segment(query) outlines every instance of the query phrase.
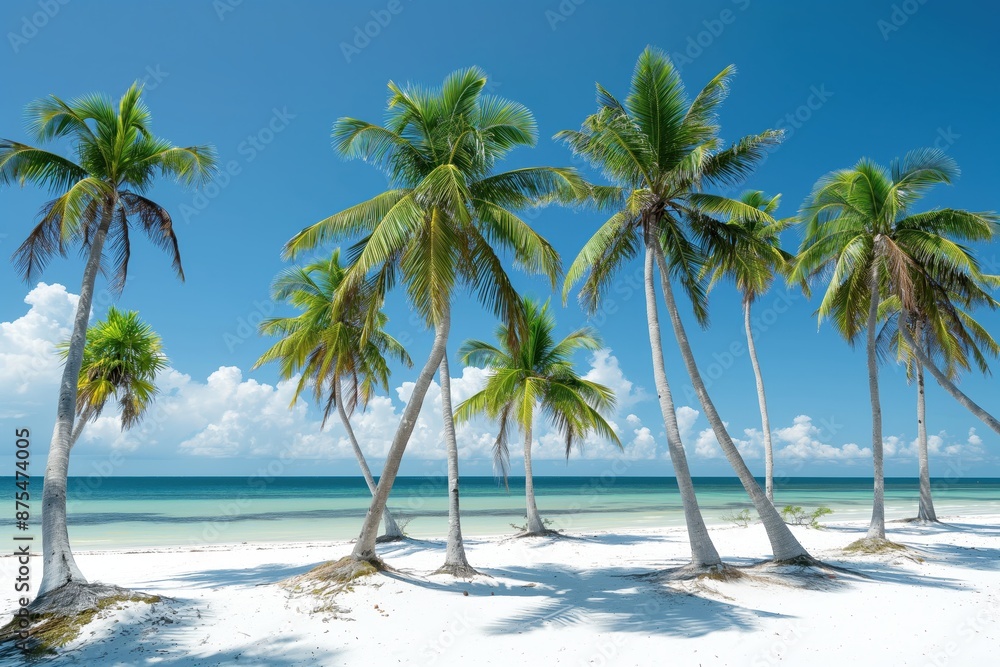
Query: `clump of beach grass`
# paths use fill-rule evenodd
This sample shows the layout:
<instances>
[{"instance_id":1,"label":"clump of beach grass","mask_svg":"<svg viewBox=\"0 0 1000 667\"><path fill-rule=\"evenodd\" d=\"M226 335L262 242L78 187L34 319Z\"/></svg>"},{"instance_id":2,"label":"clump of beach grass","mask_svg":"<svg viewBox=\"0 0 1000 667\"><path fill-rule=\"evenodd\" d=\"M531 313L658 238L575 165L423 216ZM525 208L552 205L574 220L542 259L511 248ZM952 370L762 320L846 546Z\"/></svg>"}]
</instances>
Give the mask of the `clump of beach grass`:
<instances>
[{"instance_id":1,"label":"clump of beach grass","mask_svg":"<svg viewBox=\"0 0 1000 667\"><path fill-rule=\"evenodd\" d=\"M339 594L352 591L355 583L364 578L392 569L379 559L369 560L359 560L347 555L339 560L325 562L304 573L282 581L279 585L293 596L310 596L316 599L318 604L312 609L313 613L331 613L335 614L345 611L333 601Z\"/></svg>"},{"instance_id":2,"label":"clump of beach grass","mask_svg":"<svg viewBox=\"0 0 1000 667\"><path fill-rule=\"evenodd\" d=\"M16 644L26 657L41 657L54 654L78 638L85 627L95 620L133 604L155 604L164 600L160 596L148 594L110 585L70 583L38 599L25 609L26 614L18 614L0 630L0 644Z\"/></svg>"},{"instance_id":3,"label":"clump of beach grass","mask_svg":"<svg viewBox=\"0 0 1000 667\"><path fill-rule=\"evenodd\" d=\"M843 549L845 553L854 554L863 554L872 555L903 552L908 551L908 547L882 538L873 538L867 537L852 542Z\"/></svg>"}]
</instances>

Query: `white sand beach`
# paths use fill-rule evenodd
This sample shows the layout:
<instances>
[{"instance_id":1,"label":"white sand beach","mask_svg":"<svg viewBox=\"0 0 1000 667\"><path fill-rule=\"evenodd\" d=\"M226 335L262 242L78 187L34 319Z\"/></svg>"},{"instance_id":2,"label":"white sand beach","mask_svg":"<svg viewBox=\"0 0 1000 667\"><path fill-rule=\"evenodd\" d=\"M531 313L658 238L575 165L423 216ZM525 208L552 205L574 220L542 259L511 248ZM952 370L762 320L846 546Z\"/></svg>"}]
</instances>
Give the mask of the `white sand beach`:
<instances>
[{"instance_id":1,"label":"white sand beach","mask_svg":"<svg viewBox=\"0 0 1000 667\"><path fill-rule=\"evenodd\" d=\"M349 543L267 544L82 552L77 561L91 579L118 584L171 598L163 603L113 611L94 623L52 664L117 666L316 665L654 665L989 665L1000 642L1000 516L946 516L944 525L932 527L890 523L889 537L910 549L889 555L847 555L841 548L864 534L863 522L829 522L823 530L795 527L796 535L817 558L853 572L797 577L794 571L762 573L733 582L666 583L636 576L683 564L687 546L683 529L607 531L575 534L560 538L513 539L505 536L467 540L469 559L483 575L471 581L428 575L443 562L444 541L418 540L380 546L380 551L396 572L370 576L336 598L340 612L315 611L321 602L309 596L293 597L275 583L350 552ZM762 526L713 528L713 538L728 563L745 566L765 557L769 546ZM0 561L4 573L12 571L13 557ZM3 613L14 611L8 596Z\"/></svg>"}]
</instances>

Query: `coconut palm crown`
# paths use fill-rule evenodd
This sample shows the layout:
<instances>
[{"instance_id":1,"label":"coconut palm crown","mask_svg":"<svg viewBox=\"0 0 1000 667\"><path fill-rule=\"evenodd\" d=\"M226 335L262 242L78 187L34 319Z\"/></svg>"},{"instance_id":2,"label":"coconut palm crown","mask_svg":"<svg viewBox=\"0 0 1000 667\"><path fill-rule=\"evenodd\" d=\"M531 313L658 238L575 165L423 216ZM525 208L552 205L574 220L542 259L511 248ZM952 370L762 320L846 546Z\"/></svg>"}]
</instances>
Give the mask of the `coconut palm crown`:
<instances>
[{"instance_id":1,"label":"coconut palm crown","mask_svg":"<svg viewBox=\"0 0 1000 667\"><path fill-rule=\"evenodd\" d=\"M346 158L361 159L381 169L390 181L391 189L305 228L285 245L286 256L293 257L326 243L354 239L347 278L349 285L370 276L383 291L403 280L411 306L433 325L461 282L470 288L489 309L506 321L520 316L519 300L498 253L510 252L518 266L556 280L561 268L557 252L516 212L556 201L577 201L588 192L585 184L572 168L531 167L496 173L497 164L514 148L534 146L538 132L531 111L517 103L483 93L487 78L477 67L449 74L439 90L391 83L386 124L378 125L354 118L339 118L333 129L334 148Z\"/></svg>"},{"instance_id":2,"label":"coconut palm crown","mask_svg":"<svg viewBox=\"0 0 1000 667\"><path fill-rule=\"evenodd\" d=\"M70 246L77 243L86 251L104 228L111 251L109 269L113 271L112 288L119 291L125 286L131 250L130 232L138 227L154 244L170 254L175 272L183 279L181 259L172 220L167 210L145 196L158 176L173 177L185 185L205 184L215 171L216 153L211 146L178 147L150 133L151 113L141 98L142 87L134 83L116 103L104 95L89 95L68 102L54 96L38 100L27 106L28 128L39 143L68 139L72 142L72 158L16 141L0 138L0 186L31 183L46 188L57 196L42 207L39 222L14 254L15 267L27 282L36 278L55 254L65 255Z\"/></svg>"},{"instance_id":3,"label":"coconut palm crown","mask_svg":"<svg viewBox=\"0 0 1000 667\"><path fill-rule=\"evenodd\" d=\"M84 425L90 420L99 418L110 400L117 402L122 430L130 429L141 420L158 392L155 382L157 374L167 367L168 361L163 351L162 338L134 311L123 311L111 305L104 319L88 328L78 386L77 403L78 422L73 440L75 444ZM69 355L69 341L65 341L57 347L63 359Z\"/></svg>"},{"instance_id":4,"label":"coconut palm crown","mask_svg":"<svg viewBox=\"0 0 1000 667\"><path fill-rule=\"evenodd\" d=\"M509 440L511 426L517 427L524 433L530 431L538 413L542 414L564 438L567 457L575 445L592 432L621 446L618 435L602 415L613 409L616 401L612 389L579 375L573 366L573 357L578 351L601 349L601 339L591 327L583 327L557 341L554 336L555 321L547 303L541 305L525 297L524 304L526 327L513 333L514 346L507 344L512 337L508 325L501 323L496 330L496 345L480 340L467 340L459 350L463 363L487 367L489 375L484 388L467 399L456 408L456 420L462 422L480 413L498 422L498 434L494 444L494 463L505 482L509 468Z\"/></svg>"},{"instance_id":5,"label":"coconut palm crown","mask_svg":"<svg viewBox=\"0 0 1000 667\"><path fill-rule=\"evenodd\" d=\"M357 405L366 405L377 388L389 389L390 360L412 365L411 359L399 341L384 331L389 318L382 312L378 312L374 327L362 344L362 336L367 310L364 290L357 291L340 305L336 305L336 299L347 269L342 265L340 249L336 249L329 258L285 269L272 284L272 298L290 305L300 311L296 316L270 318L260 325L262 335L283 337L258 358L254 369L270 362L278 362L282 379L298 378L292 404L297 401L303 390L311 385L314 398L323 408L324 424L339 400L344 401L347 412L352 413Z\"/></svg>"}]
</instances>

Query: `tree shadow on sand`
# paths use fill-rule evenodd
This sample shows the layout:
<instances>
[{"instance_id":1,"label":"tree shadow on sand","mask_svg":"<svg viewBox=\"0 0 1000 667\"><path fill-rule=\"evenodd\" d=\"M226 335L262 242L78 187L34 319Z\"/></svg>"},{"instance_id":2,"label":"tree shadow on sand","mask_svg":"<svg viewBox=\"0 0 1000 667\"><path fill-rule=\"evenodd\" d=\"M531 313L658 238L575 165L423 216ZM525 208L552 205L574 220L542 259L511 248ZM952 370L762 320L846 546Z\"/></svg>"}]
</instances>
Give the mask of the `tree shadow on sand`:
<instances>
[{"instance_id":1,"label":"tree shadow on sand","mask_svg":"<svg viewBox=\"0 0 1000 667\"><path fill-rule=\"evenodd\" d=\"M879 557L874 559L858 557L856 558L841 558L831 562L855 575L855 579L900 585L955 590L967 590L967 586L960 581L952 578L932 576L925 573L900 567ZM909 547L893 559L907 559L916 563L921 562L917 550Z\"/></svg>"},{"instance_id":2,"label":"tree shadow on sand","mask_svg":"<svg viewBox=\"0 0 1000 667\"><path fill-rule=\"evenodd\" d=\"M589 534L570 535L570 537L583 543L594 544L606 546L628 546L652 544L672 544L686 541L686 536L680 536L669 533L644 535L622 534L611 533ZM543 541L538 544L545 544Z\"/></svg>"},{"instance_id":3,"label":"tree shadow on sand","mask_svg":"<svg viewBox=\"0 0 1000 667\"><path fill-rule=\"evenodd\" d=\"M493 578L457 583L430 580L402 571L380 574L418 587L484 597L521 597L538 599L531 608L489 624L484 628L488 634L514 634L573 625L586 625L598 632L621 632L689 637L703 636L717 631L732 630L751 632L759 628L759 619L788 617L782 614L746 608L721 600L693 595L634 578L637 569L616 567L585 571L578 571L545 564L537 568L480 568L481 572Z\"/></svg>"},{"instance_id":4,"label":"tree shadow on sand","mask_svg":"<svg viewBox=\"0 0 1000 667\"><path fill-rule=\"evenodd\" d=\"M898 558L907 558L918 563L933 562L956 567L988 571L1000 571L1000 548L968 546L933 542L921 543L909 543L904 541L900 545L902 549L894 555ZM1000 538L1000 526L946 521L926 523L905 519L888 522L887 529L888 538L897 540L901 537L933 537L953 534L973 534L979 537ZM842 560L844 566L873 579L913 585L931 585L957 589L962 588L951 580L893 570L884 560L848 559ZM865 534L861 528L843 526L823 527L831 532Z\"/></svg>"},{"instance_id":5,"label":"tree shadow on sand","mask_svg":"<svg viewBox=\"0 0 1000 667\"><path fill-rule=\"evenodd\" d=\"M530 567L479 568L488 578L459 582L430 579L421 574L403 569L379 574L407 584L433 590L475 596L525 597L539 600L529 610L492 622L486 631L493 634L518 633L562 625L584 624L608 632L654 633L690 637L728 630L750 632L759 628L761 619L786 617L780 614L732 603L730 595L740 586L788 587L811 591L837 591L877 583L964 591L966 587L956 579L929 575L884 559L838 558L812 566L727 558L727 568L721 577L702 573L687 577L684 566L649 572L648 568L610 567L584 572L548 563ZM1000 550L940 548L942 559L947 556L968 567L999 567ZM626 546L631 538L609 534L582 538L587 541Z\"/></svg>"},{"instance_id":6,"label":"tree shadow on sand","mask_svg":"<svg viewBox=\"0 0 1000 667\"><path fill-rule=\"evenodd\" d=\"M813 566L788 565L767 561L729 567L722 577L700 575L686 579L675 575L684 567L648 572L639 572L624 568L609 568L583 572L561 569L506 568L487 571L493 576L528 581L514 594L539 596L543 601L531 609L493 623L488 631L495 634L526 632L548 626L585 624L607 632L626 632L696 637L727 630L750 632L759 629L761 620L790 616L732 603L729 595L743 586L788 587L812 591L833 591L861 587L873 582L953 590L967 590L967 586L958 580L931 576L889 563L854 560L840 560ZM971 556L962 551L969 567L985 567L989 558L998 559L998 549L975 549Z\"/></svg>"},{"instance_id":7,"label":"tree shadow on sand","mask_svg":"<svg viewBox=\"0 0 1000 667\"><path fill-rule=\"evenodd\" d=\"M912 535L917 536L956 533L970 533L982 536L996 537L1000 538L1000 526L951 522L944 520L934 523L921 523L914 520L891 521L887 526L887 531L895 534Z\"/></svg>"},{"instance_id":8,"label":"tree shadow on sand","mask_svg":"<svg viewBox=\"0 0 1000 667\"><path fill-rule=\"evenodd\" d=\"M79 648L56 655L30 659L12 645L5 646L0 653L0 667L19 667L56 665L121 666L155 665L159 667L226 667L244 665L267 665L271 667L289 667L305 665L337 665L337 652L324 649L304 633L285 633L255 638L250 635L224 638L225 647L216 648L199 645L199 641L206 641L224 631L213 627L214 614L206 610L202 602L194 599L174 598L137 618L123 618L115 624L113 634L91 639Z\"/></svg>"},{"instance_id":9,"label":"tree shadow on sand","mask_svg":"<svg viewBox=\"0 0 1000 667\"><path fill-rule=\"evenodd\" d=\"M1000 570L1000 548L985 547L970 547L957 545L937 544L914 546L913 551L924 559L953 566L976 570L993 571Z\"/></svg>"},{"instance_id":10,"label":"tree shadow on sand","mask_svg":"<svg viewBox=\"0 0 1000 667\"><path fill-rule=\"evenodd\" d=\"M380 544L378 546L378 556L384 560L402 558L417 553L432 551L439 551L443 554L446 544L445 540L410 538L406 540ZM466 547L474 546L477 541L473 538L468 538L464 540Z\"/></svg>"},{"instance_id":11,"label":"tree shadow on sand","mask_svg":"<svg viewBox=\"0 0 1000 667\"><path fill-rule=\"evenodd\" d=\"M173 576L169 579L152 579L148 582L152 585L175 581L184 582L186 588L212 588L232 586L241 587L251 587L278 583L282 580L301 574L311 569L314 565L293 566L271 563L248 568L234 568L199 570Z\"/></svg>"}]
</instances>

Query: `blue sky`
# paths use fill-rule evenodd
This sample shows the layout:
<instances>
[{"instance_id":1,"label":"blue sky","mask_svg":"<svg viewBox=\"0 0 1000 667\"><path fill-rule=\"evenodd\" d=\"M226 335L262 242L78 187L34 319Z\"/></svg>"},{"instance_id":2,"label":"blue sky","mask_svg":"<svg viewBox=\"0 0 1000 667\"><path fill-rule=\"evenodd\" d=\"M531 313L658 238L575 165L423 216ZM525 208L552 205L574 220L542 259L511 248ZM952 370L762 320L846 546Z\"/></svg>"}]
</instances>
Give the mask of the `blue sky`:
<instances>
[{"instance_id":1,"label":"blue sky","mask_svg":"<svg viewBox=\"0 0 1000 667\"><path fill-rule=\"evenodd\" d=\"M477 64L490 75L490 91L528 105L539 121L539 146L512 154L507 166L574 164L569 152L549 138L560 129L575 128L594 107L594 82L623 93L639 52L650 43L673 55L692 94L728 63L739 71L720 118L725 139L782 126L789 136L746 185L783 195L782 215L793 214L818 177L868 156L884 163L916 147L938 146L954 157L964 172L956 185L934 191L925 204L994 211L1000 137L993 129L1000 88L995 72L997 9L972 2L909 2L767 3L750 0L657 3L580 1L465 3L404 0L344 3L186 2L135 3L44 0L1 4L0 136L25 140L22 111L28 101L52 93L66 98L98 90L117 96L135 79L145 80L156 133L179 144L212 143L233 173L198 195L164 182L152 194L174 214L188 281L173 279L168 259L147 243L137 243L121 306L138 310L163 337L172 367L159 414L143 432L122 438L109 419L94 425L74 455L73 474L111 468L114 474L250 474L278 458L282 474L355 474L336 430L320 435L315 414L302 406L290 413L274 369L248 370L269 342L247 332L275 308L268 298L269 281L282 267L281 244L303 227L385 188L385 177L362 163L342 161L329 146L330 125L340 115L381 120L389 80L435 85L453 69ZM870 415L863 350L850 348L827 324L817 329L815 302L778 286L757 308L762 324L758 343L778 446L789 448L778 462L779 474L864 475L870 472ZM23 283L8 262L0 262L0 358L5 359L0 427L32 427L38 462L44 454L54 412L56 367L46 359L79 289L82 263L75 253L48 266L41 285ZM594 320L611 352L579 363L625 392L616 418L627 448L625 473L670 474L650 365L637 263L624 272L605 311ZM693 343L719 411L759 472L759 416L737 295L724 284L712 294L710 329L700 331L689 317ZM938 437L932 471L940 475L1000 475L999 438L929 382L929 430ZM915 397L902 372L890 366L881 374L889 475L914 475ZM595 214L548 208L532 220L569 263L601 220ZM27 233L46 193L28 188L0 190L0 248L5 260ZM600 474L617 458L600 442L566 464L551 437L535 470L542 474ZM686 440L695 474L729 474L703 419L688 411ZM402 406L397 390L416 375L402 369L393 376L393 392L364 417L374 459ZM404 474L432 474L444 471L433 414L426 417L426 432L404 463ZM451 350L466 338L492 335L494 319L468 299L458 299ZM388 305L391 327L420 362L431 340L397 297ZM464 474L489 474L487 423L465 434ZM665 348L677 405L700 410L666 329ZM988 407L997 407L995 381L969 375L962 387ZM565 332L587 321L573 300L555 312ZM545 282L519 274L518 287L541 298L551 295ZM981 260L1000 273L1000 248L981 247ZM453 354L453 374L474 387L477 369L462 370ZM1000 332L1000 315L984 312L981 322ZM784 238L788 249L798 248L798 230ZM100 317L111 300L103 298L94 311Z\"/></svg>"}]
</instances>

